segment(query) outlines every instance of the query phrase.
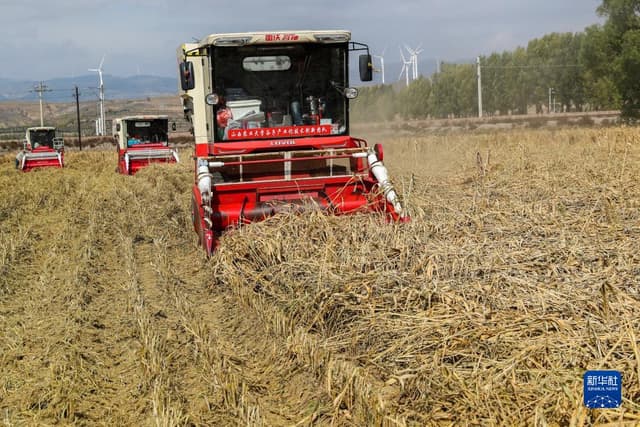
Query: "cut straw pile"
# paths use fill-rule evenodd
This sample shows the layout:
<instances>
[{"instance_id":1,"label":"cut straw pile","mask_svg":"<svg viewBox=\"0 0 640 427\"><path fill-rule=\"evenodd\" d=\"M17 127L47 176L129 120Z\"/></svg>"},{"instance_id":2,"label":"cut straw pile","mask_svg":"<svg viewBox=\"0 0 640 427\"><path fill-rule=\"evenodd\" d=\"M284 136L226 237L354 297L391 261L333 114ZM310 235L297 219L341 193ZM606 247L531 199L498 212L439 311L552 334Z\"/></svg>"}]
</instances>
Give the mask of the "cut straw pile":
<instances>
[{"instance_id":1,"label":"cut straw pile","mask_svg":"<svg viewBox=\"0 0 640 427\"><path fill-rule=\"evenodd\" d=\"M640 420L640 256L638 252L640 221L640 148L635 128L596 131L520 132L496 135L445 137L387 143L391 165L413 169L413 175L398 177L414 216L410 225L387 225L380 217L328 217L320 214L281 216L227 234L214 261L216 286L228 286L240 293L268 319L280 318L285 334L303 333L312 343L307 350L291 349L299 357L311 351L321 355L316 372L330 382L338 360L354 368L345 377L342 408L377 423L424 424L576 425ZM582 403L583 373L589 369L616 369L623 374L624 402L620 410L587 410ZM413 163L433 166L433 170L413 168Z\"/></svg>"}]
</instances>

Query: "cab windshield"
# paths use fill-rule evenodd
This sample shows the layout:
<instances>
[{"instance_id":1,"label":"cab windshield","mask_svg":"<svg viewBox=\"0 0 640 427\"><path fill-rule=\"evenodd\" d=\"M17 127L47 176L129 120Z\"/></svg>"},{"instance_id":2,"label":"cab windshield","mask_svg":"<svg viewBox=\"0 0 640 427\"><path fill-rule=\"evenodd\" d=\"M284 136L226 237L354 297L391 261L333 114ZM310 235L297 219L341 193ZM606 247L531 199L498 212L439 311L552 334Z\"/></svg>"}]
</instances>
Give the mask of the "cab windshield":
<instances>
[{"instance_id":1,"label":"cab windshield","mask_svg":"<svg viewBox=\"0 0 640 427\"><path fill-rule=\"evenodd\" d=\"M33 148L36 148L40 146L45 146L53 148L53 140L55 136L55 130L51 129L37 129L33 130L30 130L30 141Z\"/></svg>"},{"instance_id":2,"label":"cab windshield","mask_svg":"<svg viewBox=\"0 0 640 427\"><path fill-rule=\"evenodd\" d=\"M130 146L142 143L155 143L159 142L163 143L167 143L168 119L151 119L147 120L127 120L126 124L127 140L128 147Z\"/></svg>"},{"instance_id":3,"label":"cab windshield","mask_svg":"<svg viewBox=\"0 0 640 427\"><path fill-rule=\"evenodd\" d=\"M268 46L217 47L212 52L214 92L219 97L214 107L215 141L269 138L289 138L346 134L347 102L341 90L346 86L347 44L299 44Z\"/></svg>"}]
</instances>

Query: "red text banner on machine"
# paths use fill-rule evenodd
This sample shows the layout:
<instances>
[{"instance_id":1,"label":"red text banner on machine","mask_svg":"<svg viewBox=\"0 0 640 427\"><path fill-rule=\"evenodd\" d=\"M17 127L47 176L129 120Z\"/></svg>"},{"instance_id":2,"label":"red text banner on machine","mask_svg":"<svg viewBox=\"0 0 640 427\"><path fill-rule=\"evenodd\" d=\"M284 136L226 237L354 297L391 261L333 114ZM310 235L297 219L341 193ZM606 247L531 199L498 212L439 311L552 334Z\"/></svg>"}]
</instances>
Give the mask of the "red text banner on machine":
<instances>
[{"instance_id":1,"label":"red text banner on machine","mask_svg":"<svg viewBox=\"0 0 640 427\"><path fill-rule=\"evenodd\" d=\"M294 126L271 128L232 129L228 131L228 139L233 140L252 138L260 139L267 138L317 136L331 135L332 131L332 125L309 125L307 126Z\"/></svg>"},{"instance_id":2,"label":"red text banner on machine","mask_svg":"<svg viewBox=\"0 0 640 427\"><path fill-rule=\"evenodd\" d=\"M265 37L265 41L269 42L278 41L296 41L300 38L297 34L291 33L277 33L273 34L266 34Z\"/></svg>"}]
</instances>

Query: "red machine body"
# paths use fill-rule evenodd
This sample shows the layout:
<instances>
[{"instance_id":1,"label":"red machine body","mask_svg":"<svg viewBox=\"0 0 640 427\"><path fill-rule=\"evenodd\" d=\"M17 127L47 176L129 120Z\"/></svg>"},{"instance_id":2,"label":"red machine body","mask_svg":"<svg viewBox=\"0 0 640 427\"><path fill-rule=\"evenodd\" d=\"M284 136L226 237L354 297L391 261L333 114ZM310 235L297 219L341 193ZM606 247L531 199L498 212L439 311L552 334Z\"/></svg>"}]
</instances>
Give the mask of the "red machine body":
<instances>
[{"instance_id":1,"label":"red machine body","mask_svg":"<svg viewBox=\"0 0 640 427\"><path fill-rule=\"evenodd\" d=\"M369 148L365 140L347 137L315 138L293 141L286 151L264 151L267 147L272 149L273 141L254 141L212 146L212 156L196 157L196 183L193 188L192 210L194 227L205 249L210 253L215 249L219 242L218 238L225 230L265 218L283 211L321 210L336 215L364 212L384 212L389 220L405 222L409 220L392 188L384 187L375 175L370 163L377 162L381 168L381 147ZM203 168L203 160L209 163ZM210 184L211 192L205 191ZM212 184L203 181L208 178Z\"/></svg>"},{"instance_id":2,"label":"red machine body","mask_svg":"<svg viewBox=\"0 0 640 427\"><path fill-rule=\"evenodd\" d=\"M169 147L168 138L168 116L150 115L141 115L113 119L113 133L116 144L118 156L117 172L122 174L133 175L141 169L153 163L175 163L179 161L178 152L174 149Z\"/></svg>"},{"instance_id":3,"label":"red machine body","mask_svg":"<svg viewBox=\"0 0 640 427\"><path fill-rule=\"evenodd\" d=\"M16 168L26 172L37 168L50 167L55 167L60 168L64 167L64 141L62 137L56 136L56 128L45 126L28 128L23 143L23 149L16 155Z\"/></svg>"},{"instance_id":4,"label":"red machine body","mask_svg":"<svg viewBox=\"0 0 640 427\"><path fill-rule=\"evenodd\" d=\"M210 255L219 244L219 238L224 231L286 211L302 212L314 209L337 215L361 212L381 212L391 221L409 221L408 216L382 162L383 155L381 146L370 147L364 140L349 136L348 117L348 100L357 96L357 90L348 86L348 52L355 50L367 50L367 55L360 55L360 74L363 81L371 80L371 58L365 45L349 42L350 33L346 31L301 31L277 33L246 33L211 35L198 44L184 44L178 52L183 105L186 117L192 124L195 138L194 179L192 202L193 225L206 252Z\"/></svg>"}]
</instances>

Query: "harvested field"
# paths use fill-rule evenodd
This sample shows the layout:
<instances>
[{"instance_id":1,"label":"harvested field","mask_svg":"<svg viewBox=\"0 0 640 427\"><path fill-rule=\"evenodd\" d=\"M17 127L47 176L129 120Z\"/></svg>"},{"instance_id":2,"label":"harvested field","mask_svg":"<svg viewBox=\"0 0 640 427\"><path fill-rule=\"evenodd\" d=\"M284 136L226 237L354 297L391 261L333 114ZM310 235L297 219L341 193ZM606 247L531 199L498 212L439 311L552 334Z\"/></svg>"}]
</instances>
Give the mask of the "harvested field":
<instances>
[{"instance_id":1,"label":"harvested field","mask_svg":"<svg viewBox=\"0 0 640 427\"><path fill-rule=\"evenodd\" d=\"M4 155L0 168L0 418L7 425L386 425L637 425L640 421L640 134L637 128L612 127L605 129L566 129L416 136L385 140L385 159L414 216L411 224L393 225L371 216L330 217L315 213L305 216L283 215L226 234L219 252L207 261L197 244L190 217L191 164L149 167L133 177L116 175L113 151L68 152L65 170L39 170L22 175L13 169L13 155ZM582 403L583 373L588 369L616 369L623 374L623 405L618 409L587 410Z\"/></svg>"}]
</instances>

